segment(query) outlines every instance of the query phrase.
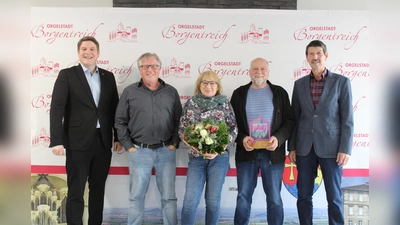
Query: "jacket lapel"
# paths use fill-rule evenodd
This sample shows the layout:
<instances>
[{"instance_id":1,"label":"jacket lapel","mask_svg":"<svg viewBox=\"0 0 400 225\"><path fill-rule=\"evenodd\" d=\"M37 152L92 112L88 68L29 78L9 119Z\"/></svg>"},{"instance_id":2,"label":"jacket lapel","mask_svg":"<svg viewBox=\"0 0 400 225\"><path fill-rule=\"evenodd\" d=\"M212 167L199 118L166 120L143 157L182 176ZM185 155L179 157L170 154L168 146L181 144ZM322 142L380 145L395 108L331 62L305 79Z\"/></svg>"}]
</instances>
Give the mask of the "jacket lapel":
<instances>
[{"instance_id":1,"label":"jacket lapel","mask_svg":"<svg viewBox=\"0 0 400 225\"><path fill-rule=\"evenodd\" d=\"M306 105L307 103L307 108L310 108L313 112L314 110L314 106L312 100L310 86L310 79L311 75L309 75L308 74L307 79L304 79L302 84L301 85L300 92L307 93L304 95L306 99L305 100Z\"/></svg>"},{"instance_id":2,"label":"jacket lapel","mask_svg":"<svg viewBox=\"0 0 400 225\"><path fill-rule=\"evenodd\" d=\"M106 77L104 72L105 71L99 68L100 84L101 82L100 87L100 95L98 107L102 104L102 100L106 97L104 96L106 93Z\"/></svg>"},{"instance_id":3,"label":"jacket lapel","mask_svg":"<svg viewBox=\"0 0 400 225\"><path fill-rule=\"evenodd\" d=\"M328 70L326 82L320 99L318 105L317 109L323 104L324 104L327 98L331 98L333 96L330 96L331 91L335 83L335 76L331 73Z\"/></svg>"}]
</instances>

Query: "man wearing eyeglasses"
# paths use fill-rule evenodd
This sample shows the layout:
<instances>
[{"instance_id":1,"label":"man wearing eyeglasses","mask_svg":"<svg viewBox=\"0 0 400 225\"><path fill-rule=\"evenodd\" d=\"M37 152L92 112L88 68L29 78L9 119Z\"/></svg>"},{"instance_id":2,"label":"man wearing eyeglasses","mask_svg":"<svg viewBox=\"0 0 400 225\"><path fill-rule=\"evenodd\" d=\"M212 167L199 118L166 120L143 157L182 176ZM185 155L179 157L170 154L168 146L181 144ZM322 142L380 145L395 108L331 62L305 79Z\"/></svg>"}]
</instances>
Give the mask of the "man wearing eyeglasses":
<instances>
[{"instance_id":1,"label":"man wearing eyeglasses","mask_svg":"<svg viewBox=\"0 0 400 225\"><path fill-rule=\"evenodd\" d=\"M250 74L251 82L238 88L234 91L231 99L231 103L235 113L238 127L238 135L236 139L237 146L235 158L237 174L238 195L234 219L234 225L247 225L249 222L252 200L252 196L257 185L258 175L260 171L264 191L266 195L267 211L267 220L269 225L282 225L284 217L283 203L281 197L282 176L284 168L284 163L286 151L285 143L291 135L295 125L295 121L290 104L288 93L281 87L273 84L268 80L270 72L268 62L262 58L256 58L251 63L249 72ZM269 121L270 128L265 127L263 131L268 132L269 144L262 147L253 146L253 141L255 137L250 135L251 131L250 123L254 120L257 120L262 117L264 121Z\"/></svg>"},{"instance_id":2,"label":"man wearing eyeglasses","mask_svg":"<svg viewBox=\"0 0 400 225\"><path fill-rule=\"evenodd\" d=\"M177 225L177 200L175 192L176 158L175 150L178 148L180 140L178 134L178 129L182 108L179 95L176 89L159 78L161 67L161 62L158 56L154 53L145 53L138 58L137 63L141 76L141 80L126 87L123 92L116 110L115 123L119 139L128 153L129 161L130 183L130 190L128 224L131 225L142 224L143 217L145 196L148 189L153 168L155 169L157 185L161 195L161 203L162 207L163 223L167 225Z\"/></svg>"}]
</instances>

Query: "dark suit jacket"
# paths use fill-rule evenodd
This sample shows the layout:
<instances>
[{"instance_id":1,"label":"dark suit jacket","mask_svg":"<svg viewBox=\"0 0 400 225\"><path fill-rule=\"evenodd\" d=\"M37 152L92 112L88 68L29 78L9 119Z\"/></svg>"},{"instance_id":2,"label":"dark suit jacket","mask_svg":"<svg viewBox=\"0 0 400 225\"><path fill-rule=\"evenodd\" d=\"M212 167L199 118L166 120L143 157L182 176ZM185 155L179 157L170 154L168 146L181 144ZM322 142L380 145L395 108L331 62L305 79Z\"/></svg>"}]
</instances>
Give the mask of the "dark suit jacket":
<instances>
[{"instance_id":1,"label":"dark suit jacket","mask_svg":"<svg viewBox=\"0 0 400 225\"><path fill-rule=\"evenodd\" d=\"M114 74L103 69L99 68L101 87L101 93L97 109L88 83L81 65L78 65L73 67L61 70L55 83L52 96L50 115L50 147L63 144L66 149L79 150L85 150L89 148L95 135L97 120L98 118L100 125L102 138L105 148L112 148L113 129L115 112L119 99ZM117 135L114 131L114 140L117 141Z\"/></svg>"},{"instance_id":2,"label":"dark suit jacket","mask_svg":"<svg viewBox=\"0 0 400 225\"><path fill-rule=\"evenodd\" d=\"M352 94L350 80L342 75L333 73L328 70L327 79L324 87L323 92L316 109L314 107L311 96L310 83L310 75L304 77L296 81L294 86L292 100L292 106L296 119L297 123L293 134L289 141L289 150L296 150L296 154L300 156L306 156L314 145L314 150L319 157L326 158L336 158L338 152L351 154L354 126L353 117Z\"/></svg>"}]
</instances>

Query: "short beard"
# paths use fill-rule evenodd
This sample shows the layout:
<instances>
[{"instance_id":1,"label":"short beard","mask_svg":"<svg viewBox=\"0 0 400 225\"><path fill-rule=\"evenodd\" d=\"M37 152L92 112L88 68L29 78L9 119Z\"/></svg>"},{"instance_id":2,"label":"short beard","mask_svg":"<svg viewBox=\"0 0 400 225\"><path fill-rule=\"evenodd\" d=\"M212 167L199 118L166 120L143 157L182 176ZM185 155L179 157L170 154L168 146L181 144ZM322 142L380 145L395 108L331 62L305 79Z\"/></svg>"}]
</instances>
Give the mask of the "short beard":
<instances>
[{"instance_id":1,"label":"short beard","mask_svg":"<svg viewBox=\"0 0 400 225\"><path fill-rule=\"evenodd\" d=\"M266 84L267 79L264 79L264 77L262 77L262 80L256 78L255 77L252 81L255 85L260 86L264 84L265 82Z\"/></svg>"}]
</instances>

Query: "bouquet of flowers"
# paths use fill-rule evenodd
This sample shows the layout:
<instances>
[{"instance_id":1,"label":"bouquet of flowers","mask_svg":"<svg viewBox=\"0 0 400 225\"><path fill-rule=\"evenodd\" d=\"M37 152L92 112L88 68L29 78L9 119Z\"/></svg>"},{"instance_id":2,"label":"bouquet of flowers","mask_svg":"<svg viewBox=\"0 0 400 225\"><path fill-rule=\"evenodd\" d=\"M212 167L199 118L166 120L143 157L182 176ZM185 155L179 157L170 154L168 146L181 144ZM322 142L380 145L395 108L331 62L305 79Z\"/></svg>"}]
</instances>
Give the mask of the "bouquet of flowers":
<instances>
[{"instance_id":1,"label":"bouquet of flowers","mask_svg":"<svg viewBox=\"0 0 400 225\"><path fill-rule=\"evenodd\" d=\"M184 139L189 145L197 150L202 154L207 153L214 154L216 153L221 154L225 151L225 147L229 142L229 133L227 124L224 122L219 123L211 119L207 119L202 122L196 123L186 127L184 134Z\"/></svg>"}]
</instances>

